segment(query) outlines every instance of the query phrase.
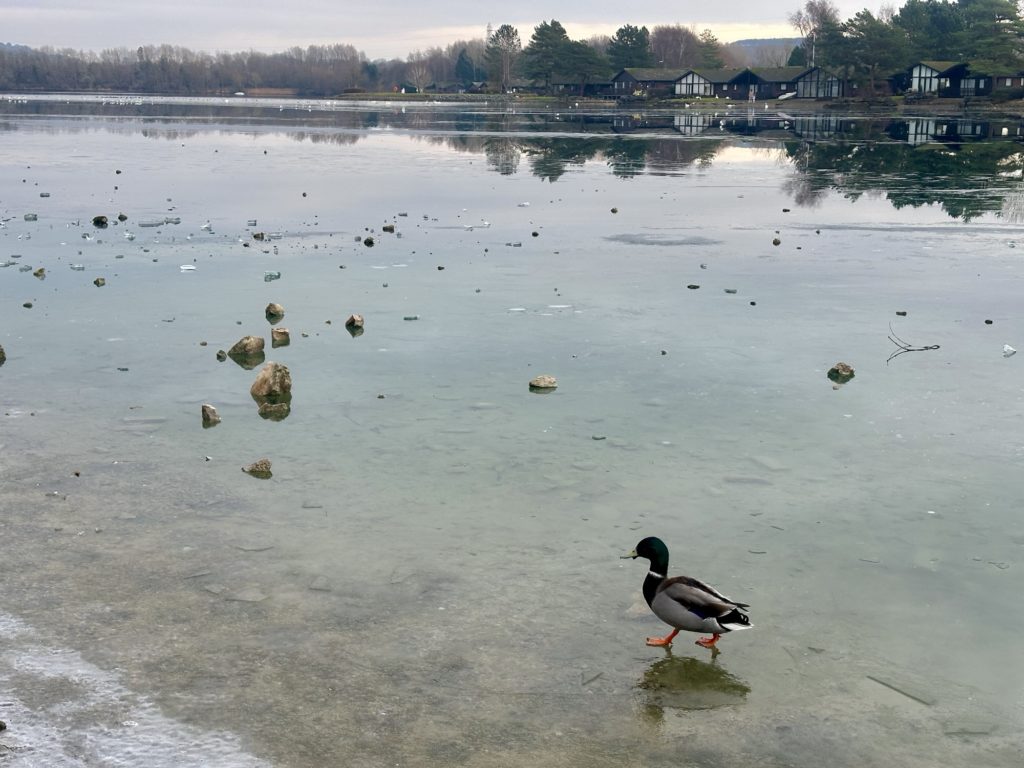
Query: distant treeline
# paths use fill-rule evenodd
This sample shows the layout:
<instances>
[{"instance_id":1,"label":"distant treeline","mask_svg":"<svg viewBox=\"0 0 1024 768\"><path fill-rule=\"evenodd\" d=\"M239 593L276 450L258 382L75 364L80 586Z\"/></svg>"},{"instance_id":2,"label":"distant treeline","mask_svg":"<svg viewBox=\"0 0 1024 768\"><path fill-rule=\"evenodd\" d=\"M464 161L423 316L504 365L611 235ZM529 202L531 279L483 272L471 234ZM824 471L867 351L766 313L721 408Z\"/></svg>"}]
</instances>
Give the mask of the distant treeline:
<instances>
[{"instance_id":1,"label":"distant treeline","mask_svg":"<svg viewBox=\"0 0 1024 768\"><path fill-rule=\"evenodd\" d=\"M526 70L532 47L523 48L513 27L504 24L487 39L465 40L412 53L405 59L369 59L365 53L348 44L298 47L275 53L254 52L209 53L168 45L108 49L98 52L0 43L0 90L45 91L99 91L198 95L284 89L299 96L329 96L355 91L378 92L433 89L461 90L488 81L493 89L532 77ZM615 64L676 68L699 65L704 59L709 39L729 64L783 65L794 44L789 41L765 41L755 46L719 46L709 31L701 37L689 27L664 25L642 30L642 53L638 58L627 51L625 59L607 55L616 38L601 36L576 42L596 55L586 62L588 71L610 78ZM560 24L555 21L540 26L564 34ZM641 31L627 25L622 29ZM626 48L635 41L626 39Z\"/></svg>"},{"instance_id":2,"label":"distant treeline","mask_svg":"<svg viewBox=\"0 0 1024 768\"><path fill-rule=\"evenodd\" d=\"M867 86L868 92L917 61L969 62L978 72L1008 73L1024 67L1024 27L1015 0L908 0L898 11L888 5L877 16L866 10L843 22L833 0L808 0L788 17L800 34L798 41L764 41L763 45L722 45L710 29L701 31L675 24L647 28L625 24L612 35L572 41L558 20L540 22L524 46L516 28L505 23L482 39L466 40L411 53L406 59L372 60L350 44L296 47L277 53L204 53L169 45L111 49L94 52L0 44L0 90L101 91L182 94L204 94L282 90L301 96L328 96L363 91L554 90L556 84L584 85L606 80L624 67L675 69L797 65L826 67L844 79Z\"/></svg>"},{"instance_id":3,"label":"distant treeline","mask_svg":"<svg viewBox=\"0 0 1024 768\"><path fill-rule=\"evenodd\" d=\"M378 90L382 84L402 81L406 62L394 61L369 62L364 54L350 45L313 46L269 54L256 52L220 53L212 54L169 45L109 49L98 52L5 45L0 45L0 89L52 91L103 91L178 94L202 94L243 91L254 88L288 89L300 95L331 95L352 88Z\"/></svg>"}]
</instances>

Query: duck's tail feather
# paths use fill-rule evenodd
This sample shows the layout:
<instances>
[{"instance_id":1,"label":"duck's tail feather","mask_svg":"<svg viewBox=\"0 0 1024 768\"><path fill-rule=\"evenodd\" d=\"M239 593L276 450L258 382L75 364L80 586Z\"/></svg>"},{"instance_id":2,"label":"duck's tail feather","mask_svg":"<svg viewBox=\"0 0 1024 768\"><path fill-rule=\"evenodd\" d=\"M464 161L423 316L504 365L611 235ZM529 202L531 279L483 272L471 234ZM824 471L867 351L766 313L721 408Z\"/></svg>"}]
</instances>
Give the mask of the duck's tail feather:
<instances>
[{"instance_id":1,"label":"duck's tail feather","mask_svg":"<svg viewBox=\"0 0 1024 768\"><path fill-rule=\"evenodd\" d=\"M753 628L754 625L750 622L749 617L737 609L734 609L726 614L717 618L718 623L725 631L736 631Z\"/></svg>"}]
</instances>

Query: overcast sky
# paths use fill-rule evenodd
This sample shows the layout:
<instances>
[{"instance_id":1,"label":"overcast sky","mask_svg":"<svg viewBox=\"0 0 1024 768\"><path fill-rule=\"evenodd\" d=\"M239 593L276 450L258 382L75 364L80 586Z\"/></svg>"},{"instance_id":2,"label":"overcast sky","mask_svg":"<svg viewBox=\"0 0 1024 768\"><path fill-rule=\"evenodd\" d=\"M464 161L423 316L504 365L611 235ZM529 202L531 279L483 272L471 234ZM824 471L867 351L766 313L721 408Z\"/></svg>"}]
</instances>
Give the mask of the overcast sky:
<instances>
[{"instance_id":1,"label":"overcast sky","mask_svg":"<svg viewBox=\"0 0 1024 768\"><path fill-rule=\"evenodd\" d=\"M270 53L298 45L349 43L373 58L404 57L412 51L459 40L484 37L488 23L496 27L507 22L518 28L524 46L539 21L557 18L573 38L585 38L595 34L611 34L624 23L649 26L677 23L702 29L709 28L723 41L754 37L795 37L785 17L803 4L798 0L721 0L714 2L687 0L639 0L629 3L606 0L563 0L558 3L524 0L499 6L465 0L425 3L418 0L378 0L371 2L348 0L55 0L0 0L0 42L90 50L167 43L197 50L218 51L256 50ZM865 6L862 0L837 0L842 15L845 19Z\"/></svg>"}]
</instances>

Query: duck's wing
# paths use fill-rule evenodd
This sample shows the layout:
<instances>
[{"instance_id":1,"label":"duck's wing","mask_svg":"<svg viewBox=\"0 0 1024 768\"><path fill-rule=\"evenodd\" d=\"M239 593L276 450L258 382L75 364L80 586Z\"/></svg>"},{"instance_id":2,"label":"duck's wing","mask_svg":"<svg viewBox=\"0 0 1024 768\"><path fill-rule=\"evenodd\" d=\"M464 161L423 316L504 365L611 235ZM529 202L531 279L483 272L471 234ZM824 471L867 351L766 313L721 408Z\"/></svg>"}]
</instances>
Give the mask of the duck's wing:
<instances>
[{"instance_id":1,"label":"duck's wing","mask_svg":"<svg viewBox=\"0 0 1024 768\"><path fill-rule=\"evenodd\" d=\"M696 579L685 576L680 576L664 580L658 589L657 595L669 598L691 612L705 618L725 616L737 608L748 608L746 604L736 602L723 595L713 588Z\"/></svg>"}]
</instances>

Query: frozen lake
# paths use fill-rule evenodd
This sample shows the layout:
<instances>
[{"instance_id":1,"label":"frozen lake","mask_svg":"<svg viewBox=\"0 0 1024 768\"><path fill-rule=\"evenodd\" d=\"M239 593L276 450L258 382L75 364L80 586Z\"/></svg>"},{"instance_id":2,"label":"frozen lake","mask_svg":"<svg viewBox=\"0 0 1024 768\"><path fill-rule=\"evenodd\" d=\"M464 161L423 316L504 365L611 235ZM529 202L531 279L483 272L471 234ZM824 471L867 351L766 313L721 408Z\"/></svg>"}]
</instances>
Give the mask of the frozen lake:
<instances>
[{"instance_id":1,"label":"frozen lake","mask_svg":"<svg viewBox=\"0 0 1024 768\"><path fill-rule=\"evenodd\" d=\"M1019 123L765 113L744 108L641 114L510 107L15 97L0 102L0 346L0 712L0 766L800 766L1019 766L1024 752L1024 616L1019 609L1024 570L1024 355L1004 356L1004 344L1024 350L1024 197ZM756 629L723 637L717 658L681 634L671 651L644 646L645 636L665 633L639 595L647 562L617 559L648 534L669 544L672 572L701 577L750 606ZM287 364L294 382L290 416L265 421L248 393L257 371L215 357L248 333L266 338L266 359ZM272 349L266 304L282 303L292 343ZM855 379L835 389L826 372L839 360L856 368ZM527 382L545 372L559 379L553 394L531 394ZM274 464L268 481L239 471L263 456ZM200 404L213 403L224 421L204 430ZM353 337L344 327L350 313L364 315L365 333Z\"/></svg>"}]
</instances>

